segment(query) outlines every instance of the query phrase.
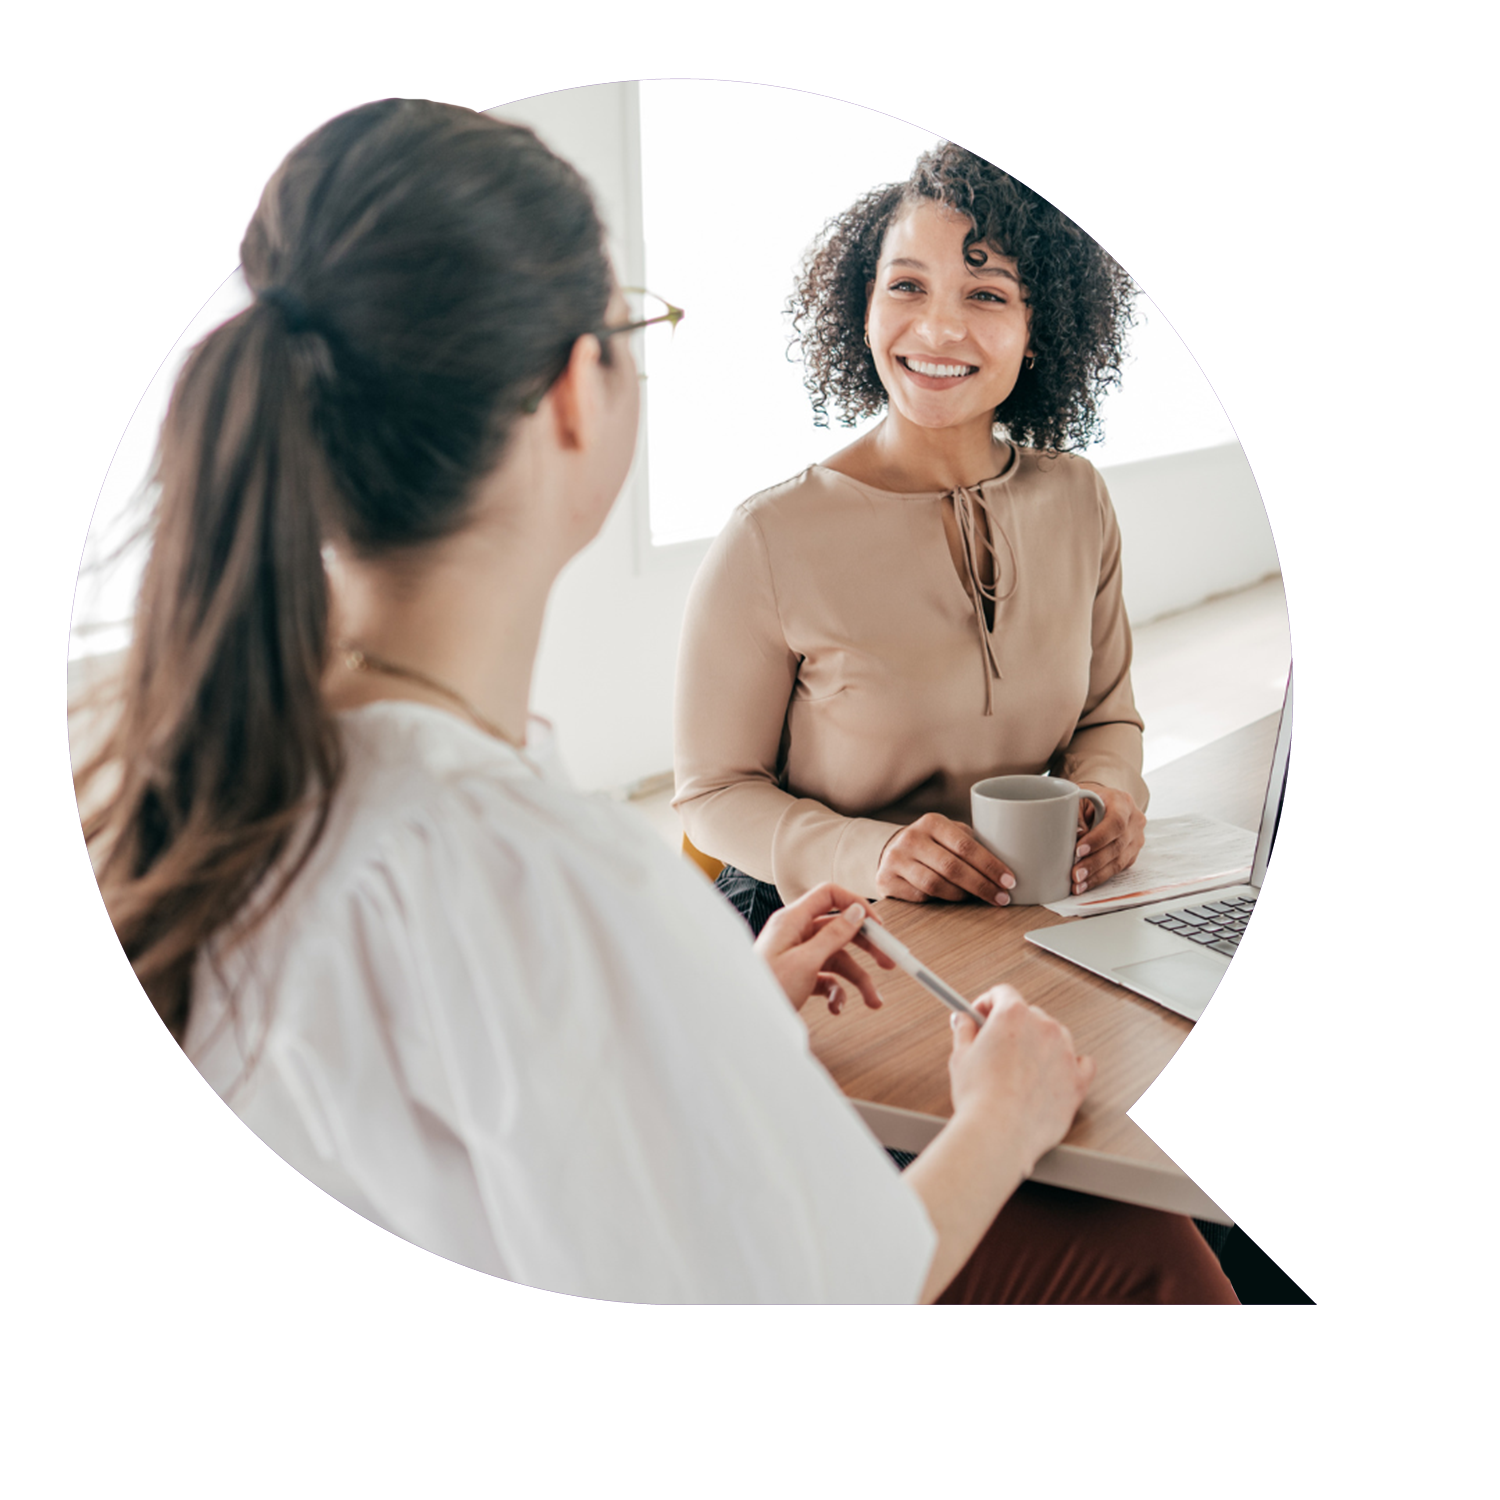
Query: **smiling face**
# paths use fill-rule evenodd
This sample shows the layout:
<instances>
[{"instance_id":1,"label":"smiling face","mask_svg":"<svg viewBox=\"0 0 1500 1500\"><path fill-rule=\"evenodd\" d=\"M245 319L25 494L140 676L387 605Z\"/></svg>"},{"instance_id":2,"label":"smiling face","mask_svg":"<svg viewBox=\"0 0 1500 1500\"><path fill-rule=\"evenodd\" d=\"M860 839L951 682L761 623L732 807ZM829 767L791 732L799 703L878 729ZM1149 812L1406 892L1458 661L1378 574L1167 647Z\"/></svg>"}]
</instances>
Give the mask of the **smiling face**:
<instances>
[{"instance_id":1,"label":"smiling face","mask_svg":"<svg viewBox=\"0 0 1500 1500\"><path fill-rule=\"evenodd\" d=\"M990 246L971 245L966 259L964 241L973 228L968 218L936 202L921 201L901 211L886 233L867 304L867 331L876 368L887 393L892 417L927 429L981 427L988 433L995 409L1011 394L1030 346L1030 314L1015 261Z\"/></svg>"}]
</instances>

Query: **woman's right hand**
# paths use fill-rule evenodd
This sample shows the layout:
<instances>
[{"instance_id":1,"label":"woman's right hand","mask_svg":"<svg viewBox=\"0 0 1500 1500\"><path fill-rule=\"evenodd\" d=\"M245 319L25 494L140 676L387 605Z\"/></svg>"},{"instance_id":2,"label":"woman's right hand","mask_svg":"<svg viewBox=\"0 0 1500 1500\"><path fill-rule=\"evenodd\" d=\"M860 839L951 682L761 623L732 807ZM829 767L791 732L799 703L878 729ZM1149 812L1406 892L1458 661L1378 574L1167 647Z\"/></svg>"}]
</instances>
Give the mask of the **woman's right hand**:
<instances>
[{"instance_id":1,"label":"woman's right hand","mask_svg":"<svg viewBox=\"0 0 1500 1500\"><path fill-rule=\"evenodd\" d=\"M860 992L868 1008L879 1008L883 1003L870 976L848 950L852 946L862 948L884 969L895 969L895 961L872 945L861 933L864 919L880 922L853 891L827 882L772 914L754 943L755 949L772 971L794 1008L800 1010L813 994L826 997L830 1013L838 1015L845 1004L845 982Z\"/></svg>"},{"instance_id":2,"label":"woman's right hand","mask_svg":"<svg viewBox=\"0 0 1500 1500\"><path fill-rule=\"evenodd\" d=\"M894 835L883 848L876 874L877 894L915 902L934 900L957 902L972 896L996 906L1008 906L1015 879L1009 868L979 841L972 828L936 813L927 813Z\"/></svg>"},{"instance_id":3,"label":"woman's right hand","mask_svg":"<svg viewBox=\"0 0 1500 1500\"><path fill-rule=\"evenodd\" d=\"M990 1115L1011 1144L1021 1148L1021 1170L1028 1176L1038 1159L1065 1137L1095 1074L1093 1058L1077 1055L1069 1029L1026 1001L1015 988L1002 984L975 1001L975 1007L986 1019L982 1027L957 1013L952 1017L954 1034L949 1069L955 1119L963 1114Z\"/></svg>"}]
</instances>

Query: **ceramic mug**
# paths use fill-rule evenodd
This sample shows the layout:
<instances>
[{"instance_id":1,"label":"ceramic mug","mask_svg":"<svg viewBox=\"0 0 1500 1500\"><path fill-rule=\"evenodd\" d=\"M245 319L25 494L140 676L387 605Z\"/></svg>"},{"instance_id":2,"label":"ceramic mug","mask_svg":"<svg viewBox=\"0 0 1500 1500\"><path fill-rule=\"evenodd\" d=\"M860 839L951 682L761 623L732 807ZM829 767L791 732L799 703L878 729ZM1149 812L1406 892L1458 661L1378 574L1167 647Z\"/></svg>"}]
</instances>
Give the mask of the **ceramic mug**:
<instances>
[{"instance_id":1,"label":"ceramic mug","mask_svg":"<svg viewBox=\"0 0 1500 1500\"><path fill-rule=\"evenodd\" d=\"M1080 801L1085 798L1096 807L1096 824L1106 811L1102 797L1067 780L1043 775L1013 775L987 778L971 788L972 825L981 842L1009 867L1017 883L1010 893L1011 905L1033 905L1062 900L1072 893L1072 873L1079 836Z\"/></svg>"}]
</instances>

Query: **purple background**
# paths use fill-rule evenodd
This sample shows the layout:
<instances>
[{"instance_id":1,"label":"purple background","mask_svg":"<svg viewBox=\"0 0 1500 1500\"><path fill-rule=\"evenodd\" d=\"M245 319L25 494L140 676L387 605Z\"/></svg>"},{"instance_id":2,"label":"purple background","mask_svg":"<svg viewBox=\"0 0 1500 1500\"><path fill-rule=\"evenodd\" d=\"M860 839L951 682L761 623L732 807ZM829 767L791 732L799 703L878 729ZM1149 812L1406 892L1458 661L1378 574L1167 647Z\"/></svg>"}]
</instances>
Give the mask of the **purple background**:
<instances>
[{"instance_id":1,"label":"purple background","mask_svg":"<svg viewBox=\"0 0 1500 1500\"><path fill-rule=\"evenodd\" d=\"M1065 209L1135 275L1198 357L1250 456L1281 552L1298 672L1296 744L1275 862L1257 917L1213 1006L1132 1116L1308 1295L1316 1297L1316 547L1316 91L1312 81L802 81L794 85L896 114L990 157ZM68 1289L70 1302L568 1302L441 1261L350 1213L277 1159L216 1100L154 1017L114 938L84 848L69 789ZM74 80L69 86L68 607L93 504L135 403L188 322L229 273L254 188L295 137L340 107L390 95L423 95L484 110L584 80Z\"/></svg>"}]
</instances>

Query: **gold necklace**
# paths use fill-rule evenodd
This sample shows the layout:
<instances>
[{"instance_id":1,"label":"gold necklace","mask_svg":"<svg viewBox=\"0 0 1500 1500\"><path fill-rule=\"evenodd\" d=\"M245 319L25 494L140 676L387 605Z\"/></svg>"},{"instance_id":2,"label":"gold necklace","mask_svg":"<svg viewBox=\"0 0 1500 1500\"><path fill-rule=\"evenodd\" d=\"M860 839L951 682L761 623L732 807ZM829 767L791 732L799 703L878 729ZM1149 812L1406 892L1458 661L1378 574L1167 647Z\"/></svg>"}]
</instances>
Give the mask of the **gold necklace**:
<instances>
[{"instance_id":1,"label":"gold necklace","mask_svg":"<svg viewBox=\"0 0 1500 1500\"><path fill-rule=\"evenodd\" d=\"M372 672L416 683L445 698L460 709L479 728L489 735L509 745L519 753L523 752L524 746L479 712L468 699L438 680L415 669L396 664L354 646L340 645L338 649L346 667L354 671Z\"/></svg>"}]
</instances>

